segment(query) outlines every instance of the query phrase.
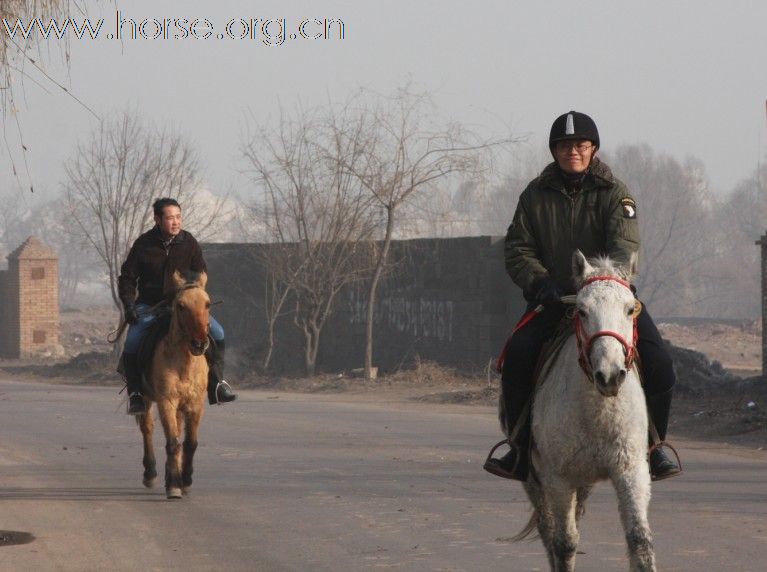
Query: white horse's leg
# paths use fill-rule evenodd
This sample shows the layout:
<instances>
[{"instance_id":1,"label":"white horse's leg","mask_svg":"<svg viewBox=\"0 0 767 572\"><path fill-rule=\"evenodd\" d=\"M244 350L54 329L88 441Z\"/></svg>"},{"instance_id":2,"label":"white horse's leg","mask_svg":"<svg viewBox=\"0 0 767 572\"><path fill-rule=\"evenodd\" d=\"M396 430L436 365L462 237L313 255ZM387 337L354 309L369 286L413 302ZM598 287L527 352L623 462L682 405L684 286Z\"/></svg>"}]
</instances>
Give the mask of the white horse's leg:
<instances>
[{"instance_id":1,"label":"white horse's leg","mask_svg":"<svg viewBox=\"0 0 767 572\"><path fill-rule=\"evenodd\" d=\"M592 490L592 485L584 486L577 489L576 500L576 526L581 520L585 513L585 503Z\"/></svg>"},{"instance_id":2,"label":"white horse's leg","mask_svg":"<svg viewBox=\"0 0 767 572\"><path fill-rule=\"evenodd\" d=\"M526 491L535 511L533 517L535 520L535 525L540 536L548 557L550 567L553 571L555 564L553 548L554 522L551 508L539 484L530 479L523 485ZM533 532L525 530L516 538L521 539L526 537L528 532Z\"/></svg>"},{"instance_id":3,"label":"white horse's leg","mask_svg":"<svg viewBox=\"0 0 767 572\"><path fill-rule=\"evenodd\" d=\"M617 491L620 513L627 541L630 560L630 571L635 572L656 572L652 537L647 517L651 491L650 473L646 464L641 463L625 473L613 477L613 483Z\"/></svg>"},{"instance_id":4,"label":"white horse's leg","mask_svg":"<svg viewBox=\"0 0 767 572\"><path fill-rule=\"evenodd\" d=\"M576 491L568 484L561 479L553 486L544 486L545 494L551 507L554 523L554 532L552 540L552 547L554 555L554 572L573 572L575 568L575 558L579 537L575 516L576 500Z\"/></svg>"}]
</instances>

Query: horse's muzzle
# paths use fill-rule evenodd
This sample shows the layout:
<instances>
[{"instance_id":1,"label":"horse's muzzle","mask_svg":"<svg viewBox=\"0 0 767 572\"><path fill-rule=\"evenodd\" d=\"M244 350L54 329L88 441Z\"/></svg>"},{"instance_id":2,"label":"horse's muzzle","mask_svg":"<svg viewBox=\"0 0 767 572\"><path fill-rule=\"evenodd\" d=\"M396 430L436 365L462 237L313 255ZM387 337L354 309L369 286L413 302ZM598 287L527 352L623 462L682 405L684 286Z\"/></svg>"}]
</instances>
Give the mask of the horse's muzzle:
<instances>
[{"instance_id":1,"label":"horse's muzzle","mask_svg":"<svg viewBox=\"0 0 767 572\"><path fill-rule=\"evenodd\" d=\"M594 372L594 383L598 391L605 397L614 397L618 394L620 387L626 379L627 370L623 368L621 369L608 375L610 376L605 375L603 371L599 370Z\"/></svg>"},{"instance_id":2,"label":"horse's muzzle","mask_svg":"<svg viewBox=\"0 0 767 572\"><path fill-rule=\"evenodd\" d=\"M190 341L190 352L195 356L199 356L203 354L207 350L209 346L209 342L207 338L203 340L194 340Z\"/></svg>"}]
</instances>

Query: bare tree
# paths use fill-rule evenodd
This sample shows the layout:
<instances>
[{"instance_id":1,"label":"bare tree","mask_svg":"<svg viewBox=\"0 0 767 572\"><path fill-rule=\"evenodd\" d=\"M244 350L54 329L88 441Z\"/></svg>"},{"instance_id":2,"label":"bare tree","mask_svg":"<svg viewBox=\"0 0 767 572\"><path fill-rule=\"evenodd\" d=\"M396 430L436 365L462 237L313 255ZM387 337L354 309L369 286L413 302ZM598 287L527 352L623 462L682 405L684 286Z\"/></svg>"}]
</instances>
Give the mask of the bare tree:
<instances>
[{"instance_id":1,"label":"bare tree","mask_svg":"<svg viewBox=\"0 0 767 572\"><path fill-rule=\"evenodd\" d=\"M755 319L761 315L762 296L761 287L761 250L754 244L767 230L767 166L756 167L752 174L740 182L717 206L715 224L711 230L715 237L715 245L712 258L707 264L707 275L714 275L718 287L714 306L720 315L740 318Z\"/></svg>"},{"instance_id":2,"label":"bare tree","mask_svg":"<svg viewBox=\"0 0 767 572\"><path fill-rule=\"evenodd\" d=\"M363 91L344 106L333 118L335 137L347 146L355 146L362 157L344 165L368 192L373 201L383 213L385 223L381 247L376 258L372 278L369 285L366 312L365 376L371 378L373 359L373 323L377 289L387 265L391 242L399 222L399 211L420 193L438 193L440 186L449 185L456 177L479 178L486 172L491 162L491 150L496 146L513 142L510 138L496 141L480 140L458 123L445 123L438 120L429 94L415 92L408 86L398 89L390 98Z\"/></svg>"},{"instance_id":3,"label":"bare tree","mask_svg":"<svg viewBox=\"0 0 767 572\"><path fill-rule=\"evenodd\" d=\"M20 27L13 27L18 22L21 27L28 27L34 18L38 18L45 23L54 18L61 24L70 14L72 7L77 4L71 0L0 0L0 23L4 20L12 31L19 31L13 35L6 33L0 34L0 67L4 81L3 90L3 96L7 97L12 94L10 78L14 72L20 71L25 62L33 58L32 64L40 52L41 36L34 33L22 33ZM68 54L68 45L67 36L63 35L62 40L62 49Z\"/></svg>"},{"instance_id":4,"label":"bare tree","mask_svg":"<svg viewBox=\"0 0 767 572\"><path fill-rule=\"evenodd\" d=\"M97 280L103 277L103 271L95 252L91 250L77 227L73 228L67 215L67 205L64 197L59 197L53 200L47 201L33 208L29 217L30 227L45 243L56 247L59 260L59 282L60 300L63 305L72 305L76 302L81 285L86 282Z\"/></svg>"},{"instance_id":5,"label":"bare tree","mask_svg":"<svg viewBox=\"0 0 767 572\"><path fill-rule=\"evenodd\" d=\"M30 192L35 190L27 160L28 150L17 111L17 99L23 99L18 92L19 88L23 91L27 79L39 86L55 87L87 109L95 116L94 112L61 83L46 71L42 62L49 59L52 54L59 54L68 69L70 57L67 29L72 11L77 11L84 14L84 8L75 0L0 0L0 25L2 29L0 36L0 107L7 124L13 125L25 176L28 180ZM5 144L14 177L21 177L11 144L6 135ZM56 39L54 50L43 34L44 28L49 38L52 34ZM85 32L84 20L81 31Z\"/></svg>"},{"instance_id":6,"label":"bare tree","mask_svg":"<svg viewBox=\"0 0 767 572\"><path fill-rule=\"evenodd\" d=\"M514 146L514 152L504 158L503 172L492 173L487 177L449 181L453 186L441 185L438 192L415 194L409 204L404 205L399 218L400 226L396 233L396 238L443 238L486 235L501 236L505 234L510 223L520 195L529 182L539 175L544 165L552 159L548 149L519 144Z\"/></svg>"},{"instance_id":7,"label":"bare tree","mask_svg":"<svg viewBox=\"0 0 767 572\"><path fill-rule=\"evenodd\" d=\"M192 229L200 240L215 229L221 206L206 209L203 218L196 211L195 199L201 187L197 156L194 150L179 134L147 128L136 113L128 111L117 115L112 121L102 122L91 135L87 142L79 145L72 159L67 163L64 190L67 205L66 214L73 220L80 235L94 250L106 271L113 303L122 312L117 286L120 269L133 241L153 223L151 205L154 199L164 196L177 199L184 208L185 227Z\"/></svg>"},{"instance_id":8,"label":"bare tree","mask_svg":"<svg viewBox=\"0 0 767 572\"><path fill-rule=\"evenodd\" d=\"M304 335L304 362L307 375L314 375L322 330L333 309L335 298L343 287L362 278L369 270L364 263L364 254L372 238L376 223L369 196L361 190L358 180L345 167L350 164L356 164L360 157L357 142L335 139L326 119L320 112L298 112L295 117L282 116L276 129L261 124L242 148L253 180L261 194L254 201L253 208L267 228L267 235L270 242L264 252L272 252L263 259L273 282L272 318L278 313L289 296L294 306L293 319Z\"/></svg>"},{"instance_id":9,"label":"bare tree","mask_svg":"<svg viewBox=\"0 0 767 572\"><path fill-rule=\"evenodd\" d=\"M701 308L709 302L711 277L707 280L702 279L714 252L713 212L714 200L708 187L705 171L699 161L690 158L682 164L671 156L654 152L648 145L626 145L617 148L607 160L616 175L625 181L637 201L641 240L640 269L636 284L643 299L660 314L668 316L700 313Z\"/></svg>"},{"instance_id":10,"label":"bare tree","mask_svg":"<svg viewBox=\"0 0 767 572\"><path fill-rule=\"evenodd\" d=\"M0 211L0 253L5 257L23 240L29 235L28 224L31 208L26 199L26 195L20 194L14 191L2 193L0 197L2 204Z\"/></svg>"},{"instance_id":11,"label":"bare tree","mask_svg":"<svg viewBox=\"0 0 767 572\"><path fill-rule=\"evenodd\" d=\"M56 248L59 260L59 287L61 302L65 304L72 304L80 286L84 280L96 278L97 270L94 265L95 257L84 251L84 241L74 233L65 211L65 202L61 198L45 201L34 200L34 195L20 193L14 190L0 195L0 238L0 256L4 257L31 235L36 235L47 244Z\"/></svg>"},{"instance_id":12,"label":"bare tree","mask_svg":"<svg viewBox=\"0 0 767 572\"><path fill-rule=\"evenodd\" d=\"M292 290L290 282L287 278L290 274L288 265L290 245L273 242L273 227L265 225L265 215L267 211L258 200L251 200L252 205L242 205L233 221L237 233L245 242L254 243L251 248L243 253L247 258L244 262L245 265L254 265L264 270L262 293L248 285L232 284L250 304L263 309L265 317L267 346L261 361L261 366L264 371L270 370L277 339L277 321L290 312L286 310L288 300ZM253 148L257 143L253 141L248 144Z\"/></svg>"}]
</instances>

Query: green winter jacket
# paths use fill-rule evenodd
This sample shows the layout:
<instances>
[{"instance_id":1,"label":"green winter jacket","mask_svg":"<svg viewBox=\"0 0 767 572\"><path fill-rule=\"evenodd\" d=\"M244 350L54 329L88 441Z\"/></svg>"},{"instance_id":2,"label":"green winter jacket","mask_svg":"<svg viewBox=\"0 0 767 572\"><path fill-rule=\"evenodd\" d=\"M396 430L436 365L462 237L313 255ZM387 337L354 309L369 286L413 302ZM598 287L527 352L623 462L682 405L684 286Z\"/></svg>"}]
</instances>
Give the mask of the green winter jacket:
<instances>
[{"instance_id":1,"label":"green winter jacket","mask_svg":"<svg viewBox=\"0 0 767 572\"><path fill-rule=\"evenodd\" d=\"M522 290L528 301L534 297L535 282L548 275L553 277L563 294L575 293L575 285L572 276L572 254L579 248L587 258L605 255L618 262L628 265L631 254L638 251L640 243L635 201L624 183L614 177L608 166L595 156L583 180L581 190L571 196L565 189L564 179L556 163L549 164L537 178L532 181L523 192L505 239L505 266L511 278Z\"/></svg>"}]
</instances>

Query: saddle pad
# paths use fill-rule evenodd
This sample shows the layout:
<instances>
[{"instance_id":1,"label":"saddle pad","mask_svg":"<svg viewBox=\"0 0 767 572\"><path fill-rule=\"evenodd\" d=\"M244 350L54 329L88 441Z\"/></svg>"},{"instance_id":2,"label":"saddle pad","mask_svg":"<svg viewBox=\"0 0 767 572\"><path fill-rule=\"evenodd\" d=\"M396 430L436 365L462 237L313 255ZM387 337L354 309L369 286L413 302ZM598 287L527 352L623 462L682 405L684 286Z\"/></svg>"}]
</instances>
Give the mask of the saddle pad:
<instances>
[{"instance_id":1,"label":"saddle pad","mask_svg":"<svg viewBox=\"0 0 767 572\"><path fill-rule=\"evenodd\" d=\"M533 377L533 387L537 387L540 382L545 378L553 364L559 355L566 342L574 333L574 323L571 317L566 314L561 320L552 336L543 345L539 355L538 360Z\"/></svg>"},{"instance_id":2,"label":"saddle pad","mask_svg":"<svg viewBox=\"0 0 767 572\"><path fill-rule=\"evenodd\" d=\"M171 317L170 313L162 312L152 323L147 330L139 349L138 354L138 359L144 380L148 383L152 360L157 343L167 334L170 328Z\"/></svg>"}]
</instances>

